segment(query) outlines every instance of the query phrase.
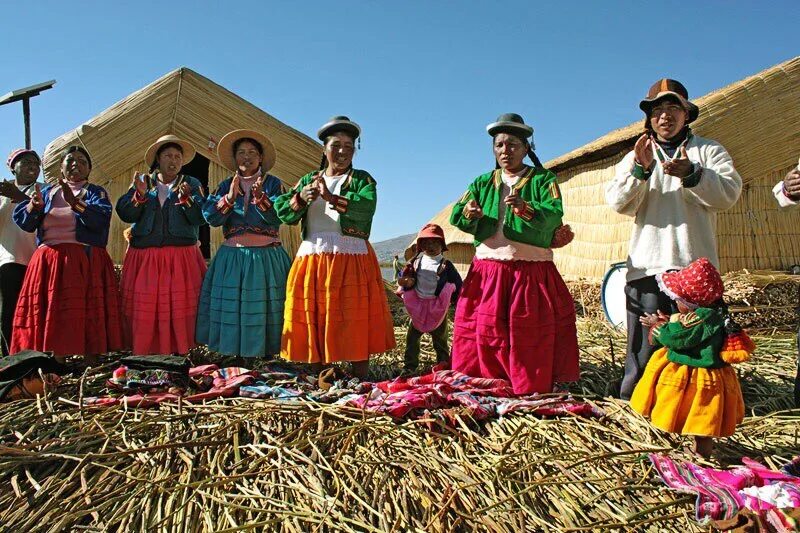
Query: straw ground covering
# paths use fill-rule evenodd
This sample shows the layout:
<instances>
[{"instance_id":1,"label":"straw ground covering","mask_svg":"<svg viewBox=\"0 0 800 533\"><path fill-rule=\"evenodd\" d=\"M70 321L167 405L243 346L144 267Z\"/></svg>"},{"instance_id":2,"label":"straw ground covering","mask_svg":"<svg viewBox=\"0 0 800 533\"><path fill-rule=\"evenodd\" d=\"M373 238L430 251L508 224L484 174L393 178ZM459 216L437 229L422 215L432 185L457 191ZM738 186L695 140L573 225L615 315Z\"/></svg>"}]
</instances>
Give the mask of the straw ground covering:
<instances>
[{"instance_id":1,"label":"straw ground covering","mask_svg":"<svg viewBox=\"0 0 800 533\"><path fill-rule=\"evenodd\" d=\"M602 407L608 414L600 420L575 417L541 419L525 414L479 424L462 416L459 427L446 427L433 420L400 423L356 410L317 405L241 399L211 401L203 405L174 404L144 411L124 408L80 409L79 397L100 393L115 360L72 379L48 397L0 405L0 528L5 531L241 531L251 529L285 531L576 531L617 529L628 531L704 531L693 520L693 498L668 491L654 474L645 454L658 450L689 458L687 443L656 431L618 399L604 398L610 384L620 376L624 337L597 321L580 319L583 379L571 390ZM788 333L756 338L760 348L755 359L739 368L750 414L734 437L719 442L717 463L735 462L745 454L776 468L798 452L798 411L789 411L794 342ZM397 373L402 356L404 328L395 329L401 347L372 361L371 372L377 380ZM434 356L428 344L423 344L423 361L431 365ZM225 363L211 354L195 354L195 363L207 360Z\"/></svg>"}]
</instances>

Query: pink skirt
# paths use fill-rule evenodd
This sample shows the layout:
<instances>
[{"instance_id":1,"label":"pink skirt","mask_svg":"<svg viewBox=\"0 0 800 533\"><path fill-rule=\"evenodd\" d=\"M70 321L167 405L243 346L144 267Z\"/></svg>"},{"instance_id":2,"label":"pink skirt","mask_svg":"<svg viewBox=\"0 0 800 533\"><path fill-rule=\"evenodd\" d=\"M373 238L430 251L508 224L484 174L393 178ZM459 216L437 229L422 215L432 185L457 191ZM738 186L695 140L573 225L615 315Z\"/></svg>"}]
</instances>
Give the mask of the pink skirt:
<instances>
[{"instance_id":1,"label":"pink skirt","mask_svg":"<svg viewBox=\"0 0 800 533\"><path fill-rule=\"evenodd\" d=\"M145 248L129 248L125 257L122 272L121 286L123 305L123 323L126 336L132 346L132 353L136 355L167 354L185 354L195 346L195 328L200 290L207 267L198 246L166 246Z\"/></svg>"},{"instance_id":2,"label":"pink skirt","mask_svg":"<svg viewBox=\"0 0 800 533\"><path fill-rule=\"evenodd\" d=\"M446 283L438 296L431 298L424 298L420 297L416 290L401 291L400 295L411 318L412 324L417 330L424 333L428 333L434 330L441 325L446 315L449 308L452 295L455 289L455 284L451 283Z\"/></svg>"},{"instance_id":3,"label":"pink skirt","mask_svg":"<svg viewBox=\"0 0 800 533\"><path fill-rule=\"evenodd\" d=\"M124 349L120 315L120 298L113 264L105 248L68 243L40 247L34 252L25 275L14 318L11 354L26 349L50 351L59 356L74 355L98 355Z\"/></svg>"},{"instance_id":4,"label":"pink skirt","mask_svg":"<svg viewBox=\"0 0 800 533\"><path fill-rule=\"evenodd\" d=\"M510 381L515 394L547 393L552 391L554 383L577 381L579 377L579 367L575 309L572 297L553 262L503 261L474 259L464 283L456 310L452 354L452 368L473 377L506 379Z\"/></svg>"}]
</instances>

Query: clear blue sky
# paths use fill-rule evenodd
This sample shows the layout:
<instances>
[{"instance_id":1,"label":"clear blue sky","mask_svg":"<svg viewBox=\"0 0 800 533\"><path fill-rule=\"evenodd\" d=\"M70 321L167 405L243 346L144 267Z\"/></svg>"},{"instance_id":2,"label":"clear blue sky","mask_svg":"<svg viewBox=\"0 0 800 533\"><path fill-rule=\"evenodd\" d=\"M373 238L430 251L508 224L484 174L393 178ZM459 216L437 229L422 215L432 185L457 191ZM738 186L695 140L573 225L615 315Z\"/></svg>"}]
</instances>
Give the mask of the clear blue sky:
<instances>
[{"instance_id":1,"label":"clear blue sky","mask_svg":"<svg viewBox=\"0 0 800 533\"><path fill-rule=\"evenodd\" d=\"M355 166L369 170L379 182L379 204L371 238L376 241L415 231L448 202L455 200L474 177L494 167L490 141L483 128L502 112L519 112L535 129L537 152L544 162L642 117L637 105L651 83L664 76L680 79L694 98L799 54L800 1L639 2L429 1L336 1L120 2L9 1L3 2L3 27L0 33L0 94L55 77L57 86L32 101L34 147L41 152L48 142L174 68L187 65L310 136L330 115L346 114L361 124L364 134ZM23 143L21 104L0 107L0 156Z\"/></svg>"}]
</instances>

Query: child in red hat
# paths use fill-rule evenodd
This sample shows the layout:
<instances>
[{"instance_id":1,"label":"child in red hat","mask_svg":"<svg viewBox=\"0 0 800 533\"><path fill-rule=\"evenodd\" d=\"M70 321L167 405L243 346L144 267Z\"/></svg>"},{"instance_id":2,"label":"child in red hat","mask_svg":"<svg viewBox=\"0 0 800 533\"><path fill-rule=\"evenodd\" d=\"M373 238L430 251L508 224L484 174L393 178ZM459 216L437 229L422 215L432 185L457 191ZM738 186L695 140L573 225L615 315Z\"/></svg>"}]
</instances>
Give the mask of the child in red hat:
<instances>
[{"instance_id":1,"label":"child in red hat","mask_svg":"<svg viewBox=\"0 0 800 533\"><path fill-rule=\"evenodd\" d=\"M398 281L398 291L411 318L408 328L404 361L404 370L410 372L416 370L419 362L420 340L424 333L430 333L438 363L449 363L450 359L447 313L451 303L455 304L463 281L452 263L443 257L443 252L447 250L443 229L435 224L427 224L419 232L416 241L417 253L405 267Z\"/></svg>"},{"instance_id":2,"label":"child in red hat","mask_svg":"<svg viewBox=\"0 0 800 533\"><path fill-rule=\"evenodd\" d=\"M661 347L654 353L634 391L630 403L633 410L650 417L652 425L664 431L695 436L695 452L705 457L709 456L713 448L713 438L731 436L744 417L744 403L737 375L731 364L747 361L755 347L749 336L730 319L722 298L724 290L721 275L708 259L702 257L680 271L666 272L656 276L659 288L676 302L679 312L669 317L662 313L646 314L640 319L643 325L650 327L650 343Z\"/></svg>"}]
</instances>

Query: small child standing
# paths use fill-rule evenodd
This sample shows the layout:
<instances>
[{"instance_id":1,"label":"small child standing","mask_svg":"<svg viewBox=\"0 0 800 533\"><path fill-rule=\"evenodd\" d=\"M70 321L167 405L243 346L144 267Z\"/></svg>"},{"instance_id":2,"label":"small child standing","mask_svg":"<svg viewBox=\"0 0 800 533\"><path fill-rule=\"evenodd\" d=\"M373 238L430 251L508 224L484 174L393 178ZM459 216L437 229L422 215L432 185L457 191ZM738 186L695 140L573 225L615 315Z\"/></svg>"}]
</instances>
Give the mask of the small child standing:
<instances>
[{"instance_id":1,"label":"small child standing","mask_svg":"<svg viewBox=\"0 0 800 533\"><path fill-rule=\"evenodd\" d=\"M463 281L452 263L441 255L447 250L442 227L435 224L428 224L419 231L416 241L417 253L407 264L398 280L398 291L411 318L407 333L404 366L404 371L415 371L419 365L420 339L424 333L430 333L438 363L450 363L450 348L448 344L448 327L447 312L451 303L455 304Z\"/></svg>"},{"instance_id":2,"label":"small child standing","mask_svg":"<svg viewBox=\"0 0 800 533\"><path fill-rule=\"evenodd\" d=\"M662 313L644 315L640 323L650 327L650 343L661 346L652 356L630 399L630 406L642 415L649 416L652 424L663 431L693 436L695 440L695 452L707 458L713 450L713 437L730 437L744 417L744 403L737 375L731 364L747 361L755 347L749 336L733 322L722 299L724 290L722 277L708 259L702 257L680 271L663 273L656 276L659 288L676 302L679 312L669 317Z\"/></svg>"}]
</instances>

